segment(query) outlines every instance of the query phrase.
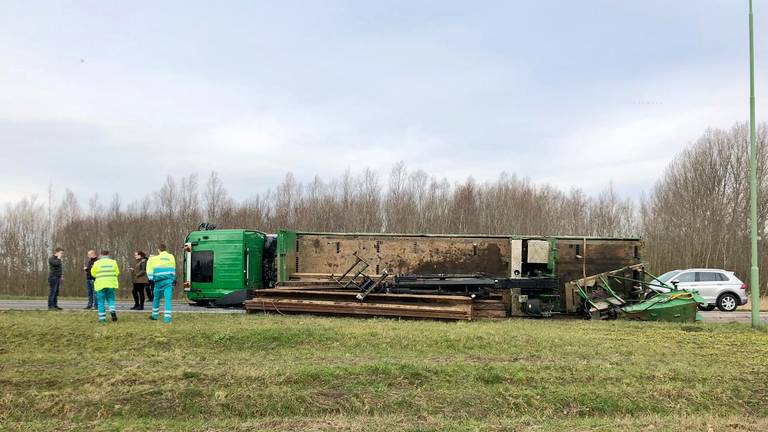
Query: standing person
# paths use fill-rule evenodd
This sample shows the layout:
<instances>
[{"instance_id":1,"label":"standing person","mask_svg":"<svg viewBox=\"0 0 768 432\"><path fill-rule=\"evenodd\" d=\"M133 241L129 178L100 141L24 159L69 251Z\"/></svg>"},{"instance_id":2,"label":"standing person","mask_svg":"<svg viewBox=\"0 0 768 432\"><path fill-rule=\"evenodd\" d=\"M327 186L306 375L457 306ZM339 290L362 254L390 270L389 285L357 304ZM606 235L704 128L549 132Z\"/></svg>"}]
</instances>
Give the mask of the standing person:
<instances>
[{"instance_id":1,"label":"standing person","mask_svg":"<svg viewBox=\"0 0 768 432\"><path fill-rule=\"evenodd\" d=\"M86 274L86 285L88 301L87 305L84 309L89 310L97 307L96 300L96 295L94 289L94 281L95 279L91 273L92 268L97 259L97 254L95 250L89 250L87 253L88 260L86 266L82 268Z\"/></svg>"},{"instance_id":2,"label":"standing person","mask_svg":"<svg viewBox=\"0 0 768 432\"><path fill-rule=\"evenodd\" d=\"M133 253L136 261L136 266L130 268L132 275L133 288L132 293L135 304L131 309L134 310L144 310L145 296L145 291L149 294L149 281L146 270L147 257L144 251L137 251ZM150 301L152 301L152 296L148 295Z\"/></svg>"},{"instance_id":3,"label":"standing person","mask_svg":"<svg viewBox=\"0 0 768 432\"><path fill-rule=\"evenodd\" d=\"M58 305L58 296L61 283L63 279L63 264L62 259L64 255L64 250L58 246L54 251L53 255L48 259L49 271L48 281L49 285L48 308L50 310L63 310Z\"/></svg>"},{"instance_id":4,"label":"standing person","mask_svg":"<svg viewBox=\"0 0 768 432\"><path fill-rule=\"evenodd\" d=\"M118 280L120 272L117 262L109 257L109 251L103 250L100 257L94 264L90 272L95 278L94 288L97 296L98 316L100 323L106 323L105 303L107 301L112 321L117 321L115 305L115 292L119 285Z\"/></svg>"},{"instance_id":5,"label":"standing person","mask_svg":"<svg viewBox=\"0 0 768 432\"><path fill-rule=\"evenodd\" d=\"M171 323L172 293L173 286L176 278L176 266L174 256L167 251L167 246L162 243L158 247L158 255L152 256L148 260L146 269L149 280L154 283L154 295L152 313L149 319L157 320L159 314L160 298L163 297L165 305L164 320L165 323Z\"/></svg>"}]
</instances>

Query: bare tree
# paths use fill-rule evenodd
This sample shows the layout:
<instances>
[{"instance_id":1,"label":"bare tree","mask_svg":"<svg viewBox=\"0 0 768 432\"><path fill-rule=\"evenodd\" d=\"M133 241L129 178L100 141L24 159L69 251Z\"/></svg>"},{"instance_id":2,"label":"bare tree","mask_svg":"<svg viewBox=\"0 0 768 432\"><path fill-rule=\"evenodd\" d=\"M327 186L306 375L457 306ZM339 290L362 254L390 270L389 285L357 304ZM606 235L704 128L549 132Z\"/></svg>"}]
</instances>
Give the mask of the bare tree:
<instances>
[{"instance_id":1,"label":"bare tree","mask_svg":"<svg viewBox=\"0 0 768 432\"><path fill-rule=\"evenodd\" d=\"M268 190L238 203L231 199L217 172L211 172L201 195L195 173L177 180L169 176L159 189L134 202L125 204L116 193L105 206L98 195L91 196L84 210L73 192L66 190L57 201L50 186L46 202L30 196L2 209L0 221L0 293L39 295L45 294L46 258L54 245L67 249L63 295L84 295L82 267L86 250L104 248L114 251L119 263L127 268L134 250L152 250L160 240L174 247L178 254L187 234L205 219L223 228L246 228L275 233L280 228L315 231L433 233L628 236L642 235L646 240L646 257L658 273L675 267L714 266L732 269L745 278L749 267L748 235L748 127L741 123L729 130L709 130L673 160L655 187L636 202L620 196L611 185L593 197L578 189L566 191L504 173L494 181L480 183L471 178L454 184L420 170L409 171L403 162L396 164L384 180L370 168L357 173L348 170L337 178L323 179L317 176L304 185L289 172L274 190ZM766 141L766 127L759 128L759 174L761 192L768 184ZM759 210L760 228L768 221L768 198L760 194ZM130 274L125 271L122 285L128 287Z\"/></svg>"}]
</instances>

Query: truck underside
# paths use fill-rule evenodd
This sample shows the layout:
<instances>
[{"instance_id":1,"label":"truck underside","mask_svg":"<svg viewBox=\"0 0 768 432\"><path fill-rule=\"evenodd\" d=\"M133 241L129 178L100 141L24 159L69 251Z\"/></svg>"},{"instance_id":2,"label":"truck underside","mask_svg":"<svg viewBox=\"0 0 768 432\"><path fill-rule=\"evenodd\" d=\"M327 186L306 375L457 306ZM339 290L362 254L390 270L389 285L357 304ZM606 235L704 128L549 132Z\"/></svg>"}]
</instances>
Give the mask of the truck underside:
<instances>
[{"instance_id":1,"label":"truck underside","mask_svg":"<svg viewBox=\"0 0 768 432\"><path fill-rule=\"evenodd\" d=\"M424 235L371 233L322 233L281 230L275 235L246 230L201 230L189 234L185 248L185 289L190 302L223 306L244 306L250 311L298 312L440 318L441 312L449 319L469 319L484 317L576 315L582 312L583 306L579 291L567 283L586 277L640 264L642 242L636 238L611 238L559 236ZM631 300L638 297L638 269L633 269L625 279L615 278L608 283L617 296Z\"/></svg>"}]
</instances>

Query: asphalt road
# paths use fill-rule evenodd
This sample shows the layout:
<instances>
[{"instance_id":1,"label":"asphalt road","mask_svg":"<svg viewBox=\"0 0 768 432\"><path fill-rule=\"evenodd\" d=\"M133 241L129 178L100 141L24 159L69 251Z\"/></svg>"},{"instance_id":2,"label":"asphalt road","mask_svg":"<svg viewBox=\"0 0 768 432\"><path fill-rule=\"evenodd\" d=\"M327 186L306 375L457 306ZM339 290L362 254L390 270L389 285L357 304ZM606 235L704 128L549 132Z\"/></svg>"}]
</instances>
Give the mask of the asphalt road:
<instances>
[{"instance_id":1,"label":"asphalt road","mask_svg":"<svg viewBox=\"0 0 768 432\"><path fill-rule=\"evenodd\" d=\"M734 322L751 323L751 313L748 311L738 310L733 312L723 312L717 311L705 312L701 312L703 318L705 322ZM760 313L761 323L768 323L768 312L765 311Z\"/></svg>"},{"instance_id":2,"label":"asphalt road","mask_svg":"<svg viewBox=\"0 0 768 432\"><path fill-rule=\"evenodd\" d=\"M737 311L728 313L716 311L702 312L701 313L705 322L735 322L750 323L750 311ZM193 306L183 302L174 302L173 307L174 313L211 313L240 314L244 313L244 309L228 308L209 308ZM0 300L0 310L47 310L47 305L46 300ZM58 305L66 311L82 311L86 303L86 300L60 300ZM145 310L141 311L134 311L129 309L133 306L133 301L117 301L117 310L123 313L149 313L151 310L151 303L145 304ZM768 323L768 312L761 312L761 322Z\"/></svg>"},{"instance_id":3,"label":"asphalt road","mask_svg":"<svg viewBox=\"0 0 768 432\"><path fill-rule=\"evenodd\" d=\"M47 300L0 300L0 310L47 310ZM244 309L224 308L209 308L193 306L183 302L173 302L173 312L188 313L245 313ZM85 300L65 300L59 299L59 306L65 311L83 311L87 301ZM151 313L151 302L145 304L145 309L142 311L135 311L130 309L134 305L133 301L116 301L116 305L117 311L127 313ZM163 308L161 302L161 309Z\"/></svg>"}]
</instances>

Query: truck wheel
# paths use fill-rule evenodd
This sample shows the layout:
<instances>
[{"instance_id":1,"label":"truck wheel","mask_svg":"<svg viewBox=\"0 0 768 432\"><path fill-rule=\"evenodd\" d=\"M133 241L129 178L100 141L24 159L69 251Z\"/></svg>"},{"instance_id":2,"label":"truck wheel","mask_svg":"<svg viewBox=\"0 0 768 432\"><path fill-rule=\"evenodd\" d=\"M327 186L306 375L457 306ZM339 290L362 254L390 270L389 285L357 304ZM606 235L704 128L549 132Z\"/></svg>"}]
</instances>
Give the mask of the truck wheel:
<instances>
[{"instance_id":1,"label":"truck wheel","mask_svg":"<svg viewBox=\"0 0 768 432\"><path fill-rule=\"evenodd\" d=\"M737 307L739 303L737 298L733 294L727 293L720 296L717 301L717 307L720 311L725 312L730 312L734 311Z\"/></svg>"},{"instance_id":2,"label":"truck wheel","mask_svg":"<svg viewBox=\"0 0 768 432\"><path fill-rule=\"evenodd\" d=\"M704 311L711 311L715 309L717 307L714 305L709 304L703 305L699 304L698 307L699 310Z\"/></svg>"}]
</instances>

